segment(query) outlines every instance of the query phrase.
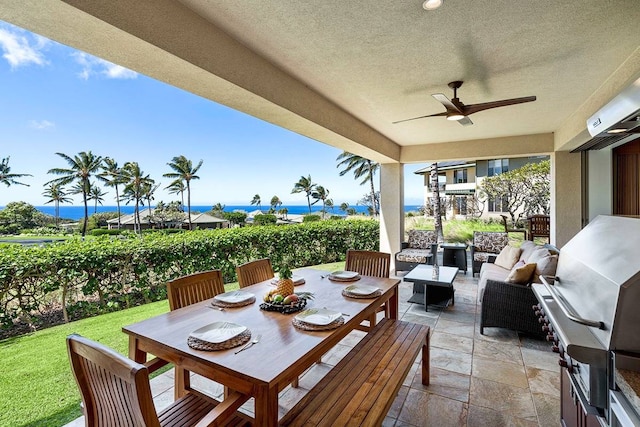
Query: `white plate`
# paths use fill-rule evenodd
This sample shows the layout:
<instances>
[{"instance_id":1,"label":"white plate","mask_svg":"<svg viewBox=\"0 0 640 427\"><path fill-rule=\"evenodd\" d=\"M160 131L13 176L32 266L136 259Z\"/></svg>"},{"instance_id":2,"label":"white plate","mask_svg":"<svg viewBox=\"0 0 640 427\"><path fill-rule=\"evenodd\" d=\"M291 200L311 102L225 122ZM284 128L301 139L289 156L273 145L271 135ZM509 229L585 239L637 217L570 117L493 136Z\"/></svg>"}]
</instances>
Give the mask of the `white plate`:
<instances>
[{"instance_id":1,"label":"white plate","mask_svg":"<svg viewBox=\"0 0 640 427\"><path fill-rule=\"evenodd\" d=\"M190 336L211 343L221 343L235 337L245 331L247 327L233 323L218 321L191 332Z\"/></svg>"},{"instance_id":2,"label":"white plate","mask_svg":"<svg viewBox=\"0 0 640 427\"><path fill-rule=\"evenodd\" d=\"M345 290L350 293L357 295L370 295L378 291L378 288L372 287L373 286L361 285L351 285L347 287L346 286Z\"/></svg>"},{"instance_id":3,"label":"white plate","mask_svg":"<svg viewBox=\"0 0 640 427\"><path fill-rule=\"evenodd\" d=\"M232 291L217 295L213 298L219 301L227 303L238 303L246 301L250 299L256 295L245 291L238 290L236 291Z\"/></svg>"},{"instance_id":4,"label":"white plate","mask_svg":"<svg viewBox=\"0 0 640 427\"><path fill-rule=\"evenodd\" d=\"M318 325L327 325L333 322L342 316L342 313L327 309L307 309L295 316L296 319L309 324Z\"/></svg>"},{"instance_id":5,"label":"white plate","mask_svg":"<svg viewBox=\"0 0 640 427\"><path fill-rule=\"evenodd\" d=\"M301 285L305 283L305 281L304 277L296 275L293 275L292 278L294 285L295 286ZM276 277L271 280L271 284L276 285L278 284L279 278Z\"/></svg>"},{"instance_id":6,"label":"white plate","mask_svg":"<svg viewBox=\"0 0 640 427\"><path fill-rule=\"evenodd\" d=\"M330 279L339 280L346 280L344 281L356 280L360 278L360 274L358 272L348 271L333 271L329 276Z\"/></svg>"}]
</instances>

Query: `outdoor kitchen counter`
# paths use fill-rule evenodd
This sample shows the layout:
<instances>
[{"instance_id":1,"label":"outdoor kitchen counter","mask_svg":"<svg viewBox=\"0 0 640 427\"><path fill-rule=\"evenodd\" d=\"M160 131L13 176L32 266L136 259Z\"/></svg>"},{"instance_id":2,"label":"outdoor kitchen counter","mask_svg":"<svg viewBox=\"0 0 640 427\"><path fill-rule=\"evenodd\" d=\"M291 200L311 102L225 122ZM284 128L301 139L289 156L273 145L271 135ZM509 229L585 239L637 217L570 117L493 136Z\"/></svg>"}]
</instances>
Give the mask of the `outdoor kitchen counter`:
<instances>
[{"instance_id":1,"label":"outdoor kitchen counter","mask_svg":"<svg viewBox=\"0 0 640 427\"><path fill-rule=\"evenodd\" d=\"M622 369L615 369L615 381L621 392L627 399L631 406L637 414L640 414L640 372Z\"/></svg>"}]
</instances>

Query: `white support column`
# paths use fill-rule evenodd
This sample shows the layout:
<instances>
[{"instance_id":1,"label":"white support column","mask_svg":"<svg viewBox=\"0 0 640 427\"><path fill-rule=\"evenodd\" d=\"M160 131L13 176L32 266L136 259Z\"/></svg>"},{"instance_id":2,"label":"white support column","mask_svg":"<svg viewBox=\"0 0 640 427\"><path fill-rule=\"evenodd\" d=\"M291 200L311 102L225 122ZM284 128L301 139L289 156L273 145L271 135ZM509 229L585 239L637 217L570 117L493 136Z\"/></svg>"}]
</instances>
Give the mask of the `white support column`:
<instances>
[{"instance_id":1,"label":"white support column","mask_svg":"<svg viewBox=\"0 0 640 427\"><path fill-rule=\"evenodd\" d=\"M380 196L381 202L380 225L380 251L392 254L391 269L395 271L395 262L393 255L399 251L404 234L404 169L403 164L381 164L380 171Z\"/></svg>"},{"instance_id":2,"label":"white support column","mask_svg":"<svg viewBox=\"0 0 640 427\"><path fill-rule=\"evenodd\" d=\"M565 244L576 234L580 231L582 224L582 209L581 202L582 198L581 161L581 154L562 151L556 151L551 156L551 243L560 248Z\"/></svg>"}]
</instances>

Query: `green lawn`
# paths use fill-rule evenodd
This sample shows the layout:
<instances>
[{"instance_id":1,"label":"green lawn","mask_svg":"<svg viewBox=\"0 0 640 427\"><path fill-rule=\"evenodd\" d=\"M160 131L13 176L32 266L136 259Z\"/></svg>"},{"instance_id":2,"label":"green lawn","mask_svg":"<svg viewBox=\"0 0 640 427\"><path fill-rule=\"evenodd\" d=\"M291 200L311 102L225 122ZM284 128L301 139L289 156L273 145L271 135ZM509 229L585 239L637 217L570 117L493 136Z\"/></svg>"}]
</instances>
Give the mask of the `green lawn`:
<instances>
[{"instance_id":1,"label":"green lawn","mask_svg":"<svg viewBox=\"0 0 640 427\"><path fill-rule=\"evenodd\" d=\"M128 336L121 332L122 327L168 311L168 302L164 300L146 305L82 320L42 330L29 335L0 341L0 427L33 426L61 426L80 416L80 397L70 369L66 348L65 337L70 334L76 333L100 342L126 355L128 351ZM311 267L329 271L344 269L344 262L339 262ZM238 289L237 283L226 284L226 290Z\"/></svg>"}]
</instances>

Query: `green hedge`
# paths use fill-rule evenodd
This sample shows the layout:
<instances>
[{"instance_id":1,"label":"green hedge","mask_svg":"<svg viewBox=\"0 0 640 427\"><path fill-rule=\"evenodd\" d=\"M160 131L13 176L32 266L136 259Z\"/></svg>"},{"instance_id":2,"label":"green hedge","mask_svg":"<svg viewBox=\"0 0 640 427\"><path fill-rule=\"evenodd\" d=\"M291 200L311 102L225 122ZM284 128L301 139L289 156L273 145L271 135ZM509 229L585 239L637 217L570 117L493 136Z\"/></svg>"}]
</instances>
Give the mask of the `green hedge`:
<instances>
[{"instance_id":1,"label":"green hedge","mask_svg":"<svg viewBox=\"0 0 640 427\"><path fill-rule=\"evenodd\" d=\"M0 246L0 321L4 327L12 327L16 318L32 316L52 305L61 305L67 321L67 306L90 299L106 304L120 295L134 293L153 296L155 288L162 287L167 280L187 274L210 269L221 269L226 283L235 281L235 266L255 259L269 257L276 269L285 257L294 267L320 264L344 260L347 249L377 250L379 243L379 224L374 221L355 221L324 221L297 225L253 227L213 230L195 230L191 232L167 235L156 233L126 239L107 236L84 240L75 239L45 246L25 246L4 244Z\"/></svg>"}]
</instances>

